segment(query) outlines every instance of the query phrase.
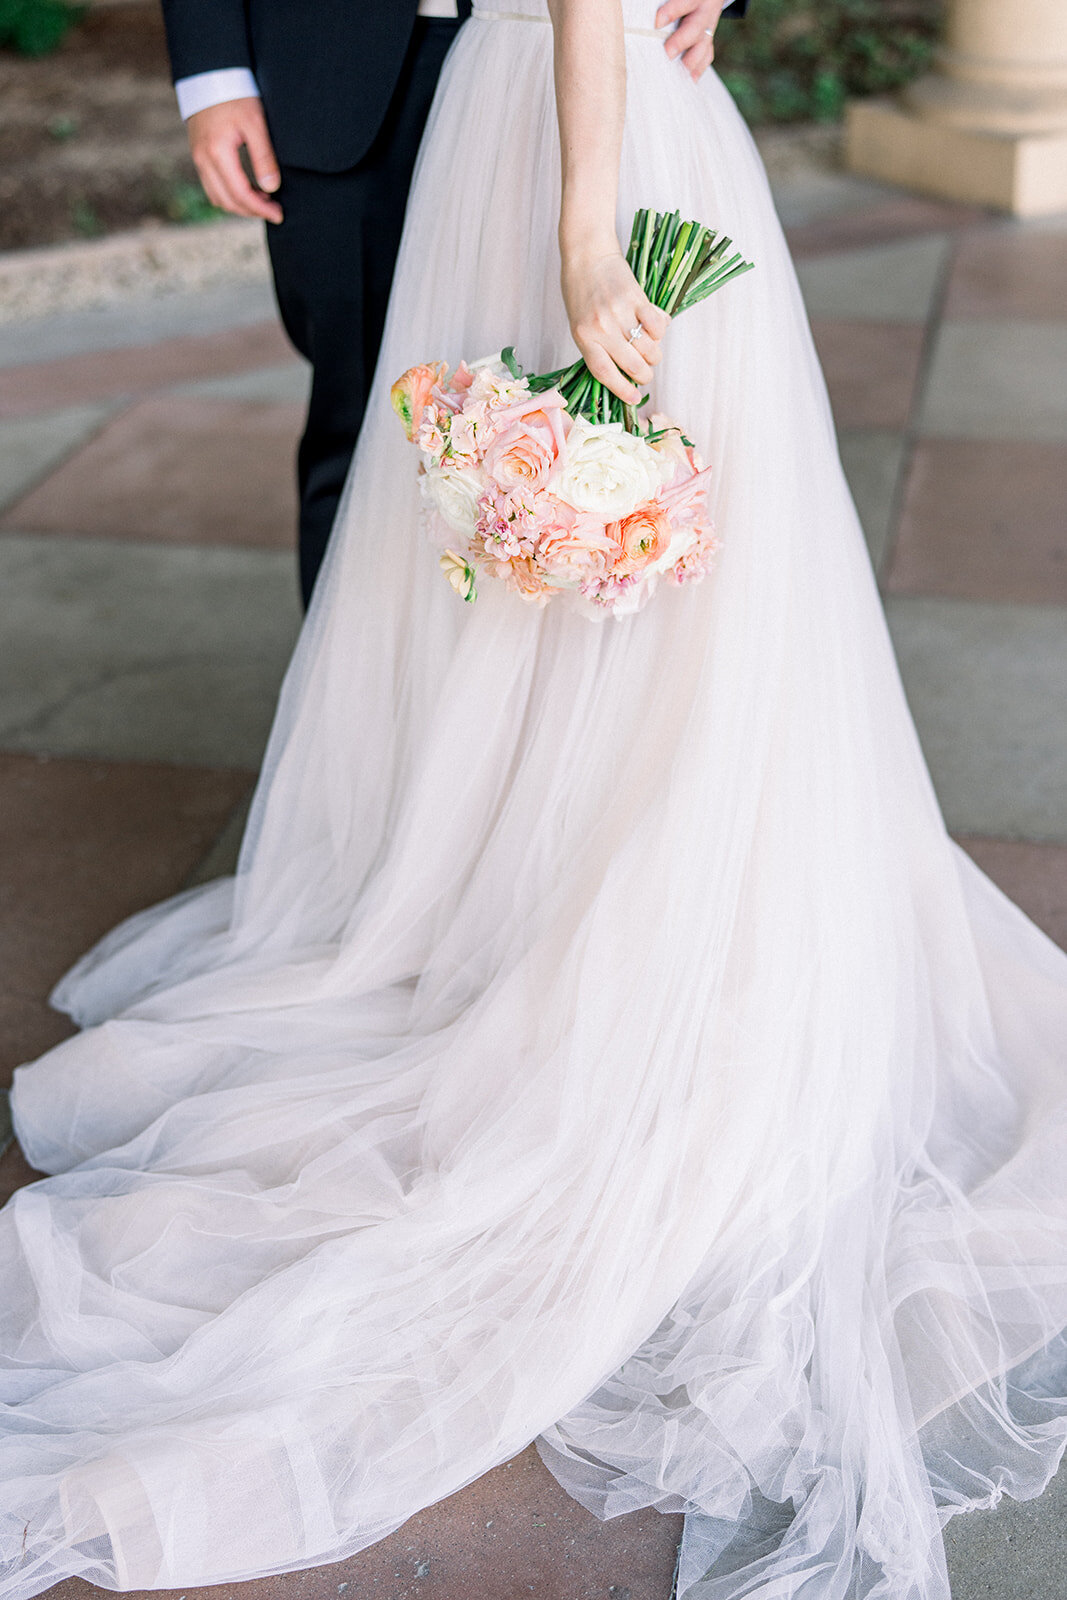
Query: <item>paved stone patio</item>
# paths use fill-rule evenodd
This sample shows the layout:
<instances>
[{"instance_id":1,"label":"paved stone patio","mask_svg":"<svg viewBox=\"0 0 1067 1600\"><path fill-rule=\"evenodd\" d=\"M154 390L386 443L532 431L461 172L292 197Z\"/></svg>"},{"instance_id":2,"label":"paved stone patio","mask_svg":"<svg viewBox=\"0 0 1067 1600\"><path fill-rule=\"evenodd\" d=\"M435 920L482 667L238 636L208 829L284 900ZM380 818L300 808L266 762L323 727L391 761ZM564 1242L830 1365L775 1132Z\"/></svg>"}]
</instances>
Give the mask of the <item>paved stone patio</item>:
<instances>
[{"instance_id":1,"label":"paved stone patio","mask_svg":"<svg viewBox=\"0 0 1067 1600\"><path fill-rule=\"evenodd\" d=\"M231 863L276 692L299 622L292 551L293 492L289 467L307 376L281 337L266 289L249 284L0 327L0 1079L68 1031L46 1005L47 990L72 959L120 917ZM784 183L779 196L829 383L842 451L886 600L903 676L949 825L982 866L1057 940L1067 941L1067 219L1023 226L824 172ZM602 1526L566 1498L529 1450L370 1551L341 1565L202 1593L251 1600L668 1600L679 1521L648 1512ZM955 1521L947 1532L955 1600L1060 1600L1067 1592L1060 1551L1067 1520L1067 1472L1039 1502ZM14 1147L0 1161L0 1197L30 1177ZM52 1592L64 1600L87 1600L88 1586L71 1580Z\"/></svg>"}]
</instances>

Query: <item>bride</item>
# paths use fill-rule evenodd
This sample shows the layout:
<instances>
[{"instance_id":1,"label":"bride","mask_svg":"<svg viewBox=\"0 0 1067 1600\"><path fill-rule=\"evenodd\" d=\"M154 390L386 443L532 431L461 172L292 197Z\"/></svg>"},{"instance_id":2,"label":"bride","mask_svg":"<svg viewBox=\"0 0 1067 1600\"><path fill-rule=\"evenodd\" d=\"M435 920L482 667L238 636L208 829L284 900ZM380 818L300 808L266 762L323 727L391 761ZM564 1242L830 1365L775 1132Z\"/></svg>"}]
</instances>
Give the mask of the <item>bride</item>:
<instances>
[{"instance_id":1,"label":"bride","mask_svg":"<svg viewBox=\"0 0 1067 1600\"><path fill-rule=\"evenodd\" d=\"M1040 1491L1057 1467L1067 1429L1066 960L946 838L897 677L796 284L756 152L722 85L668 63L643 0L481 0L448 62L420 158L376 389L326 569L285 686L237 875L125 923L63 980L56 998L86 1030L17 1074L12 1110L23 1151L49 1178L18 1193L0 1216L0 1597L23 1599L74 1573L112 1589L205 1585L336 1560L369 1544L538 1438L545 1462L572 1494L602 1518L647 1505L687 1513L678 1592L692 1600L946 1600L940 1523L958 1511ZM571 359L571 334L620 395L651 382L658 407L685 422L712 467L721 562L706 583L661 591L640 616L599 623L486 586L475 607L458 603L419 534L414 455L386 405L388 382L413 362L515 346L533 371ZM623 266L614 230L640 206L673 209L728 230L758 268L667 331Z\"/></svg>"}]
</instances>

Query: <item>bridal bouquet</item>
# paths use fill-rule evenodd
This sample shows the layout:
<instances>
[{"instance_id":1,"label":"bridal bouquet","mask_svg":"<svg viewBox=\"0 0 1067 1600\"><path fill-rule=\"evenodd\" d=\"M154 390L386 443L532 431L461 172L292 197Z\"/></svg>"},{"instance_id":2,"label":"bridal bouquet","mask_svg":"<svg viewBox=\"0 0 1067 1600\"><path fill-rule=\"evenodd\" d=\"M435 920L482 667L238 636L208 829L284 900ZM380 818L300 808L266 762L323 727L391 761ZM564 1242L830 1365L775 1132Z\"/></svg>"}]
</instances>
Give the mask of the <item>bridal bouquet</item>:
<instances>
[{"instance_id":1,"label":"bridal bouquet","mask_svg":"<svg viewBox=\"0 0 1067 1600\"><path fill-rule=\"evenodd\" d=\"M624 403L594 377L582 360L547 374L525 376L510 347L494 357L449 371L443 362L411 367L392 388L392 404L422 457L422 489L442 568L453 587L467 602L476 600L478 574L495 577L531 603L542 605L563 594L591 614L625 615L643 607L663 577L678 585L706 575L718 544L705 509L709 474L679 426L664 417ZM751 267L702 224L643 210L636 215L627 260L652 303L675 316Z\"/></svg>"}]
</instances>

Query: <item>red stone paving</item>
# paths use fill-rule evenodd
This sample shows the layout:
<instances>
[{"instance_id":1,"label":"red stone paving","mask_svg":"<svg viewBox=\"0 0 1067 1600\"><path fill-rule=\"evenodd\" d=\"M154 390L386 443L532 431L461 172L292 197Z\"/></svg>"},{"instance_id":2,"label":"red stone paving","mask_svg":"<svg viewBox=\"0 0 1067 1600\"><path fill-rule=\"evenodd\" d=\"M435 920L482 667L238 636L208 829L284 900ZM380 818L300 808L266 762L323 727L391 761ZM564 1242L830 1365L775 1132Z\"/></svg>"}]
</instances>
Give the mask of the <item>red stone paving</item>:
<instances>
[{"instance_id":1,"label":"red stone paving","mask_svg":"<svg viewBox=\"0 0 1067 1600\"><path fill-rule=\"evenodd\" d=\"M831 399L835 420L839 428L904 428L909 416L923 349L924 329L918 324L842 319L813 319L812 328Z\"/></svg>"},{"instance_id":2,"label":"red stone paving","mask_svg":"<svg viewBox=\"0 0 1067 1600\"><path fill-rule=\"evenodd\" d=\"M986 874L1040 927L1062 948L1067 949L1067 845L1014 841L978 836L961 836L959 842Z\"/></svg>"},{"instance_id":3,"label":"red stone paving","mask_svg":"<svg viewBox=\"0 0 1067 1600\"><path fill-rule=\"evenodd\" d=\"M988 215L980 209L901 194L876 206L824 216L786 229L787 237L793 256L797 259L857 249L925 234L962 230L988 220Z\"/></svg>"},{"instance_id":4,"label":"red stone paving","mask_svg":"<svg viewBox=\"0 0 1067 1600\"><path fill-rule=\"evenodd\" d=\"M1027 232L1014 228L991 228L965 235L960 241L949 284L946 313L949 318L1012 318L1064 320L1067 315L1067 232Z\"/></svg>"},{"instance_id":5,"label":"red stone paving","mask_svg":"<svg viewBox=\"0 0 1067 1600\"><path fill-rule=\"evenodd\" d=\"M290 549L296 522L295 453L304 413L299 405L186 397L159 397L141 402L120 415L0 518L0 529L55 535L84 535L155 542L208 543Z\"/></svg>"},{"instance_id":6,"label":"red stone paving","mask_svg":"<svg viewBox=\"0 0 1067 1600\"><path fill-rule=\"evenodd\" d=\"M272 321L205 335L191 336L147 345L88 353L50 362L0 369L0 419L33 414L72 405L144 394L179 383L245 372L297 359L279 324Z\"/></svg>"},{"instance_id":7,"label":"red stone paving","mask_svg":"<svg viewBox=\"0 0 1067 1600\"><path fill-rule=\"evenodd\" d=\"M125 916L178 890L208 850L251 785L248 773L144 764L52 759L22 754L0 754L0 837L4 841L0 904L0 1083L9 1083L11 1070L70 1033L69 1024L47 1008L47 993L69 965L106 931Z\"/></svg>"},{"instance_id":8,"label":"red stone paving","mask_svg":"<svg viewBox=\"0 0 1067 1600\"><path fill-rule=\"evenodd\" d=\"M668 1600L682 1518L645 1510L602 1524L559 1489L532 1447L449 1499L409 1520L396 1534L345 1562L296 1573L209 1588L135 1593L134 1600L305 1600L531 1600ZM81 1580L68 1580L47 1591L52 1600L99 1600L100 1591Z\"/></svg>"},{"instance_id":9,"label":"red stone paving","mask_svg":"<svg viewBox=\"0 0 1067 1600\"><path fill-rule=\"evenodd\" d=\"M909 476L896 545L886 584L890 591L949 595L980 600L1067 605L1067 444L931 439L918 443Z\"/></svg>"}]
</instances>

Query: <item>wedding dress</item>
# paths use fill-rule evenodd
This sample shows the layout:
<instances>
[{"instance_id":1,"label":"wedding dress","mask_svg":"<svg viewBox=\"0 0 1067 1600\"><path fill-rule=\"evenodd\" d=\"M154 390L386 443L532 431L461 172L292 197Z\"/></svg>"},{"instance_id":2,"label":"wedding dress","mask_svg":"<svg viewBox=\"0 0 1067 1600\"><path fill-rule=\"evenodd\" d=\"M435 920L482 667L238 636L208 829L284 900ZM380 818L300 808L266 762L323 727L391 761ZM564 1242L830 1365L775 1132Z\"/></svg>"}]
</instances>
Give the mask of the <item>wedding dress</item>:
<instances>
[{"instance_id":1,"label":"wedding dress","mask_svg":"<svg viewBox=\"0 0 1067 1600\"><path fill-rule=\"evenodd\" d=\"M473 358L511 342L532 371L562 364L572 352L557 283L558 166L548 16L540 0L483 0L447 62L416 177L376 388L326 569L287 679L236 878L193 891L120 927L63 981L56 996L86 1030L16 1075L13 1116L28 1159L53 1177L19 1192L0 1216L0 1598L29 1596L71 1573L108 1587L197 1586L330 1561L357 1551L538 1438L546 1464L599 1517L650 1505L687 1513L679 1591L693 1600L945 1600L940 1524L951 1513L1042 1489L1064 1450L1067 1301L1067 961L946 838L899 683L796 283L753 142L714 75L696 85L664 56L651 0L624 0L629 84L619 212L669 207L727 229L758 268L677 322L654 382L657 406L682 421L712 465L721 561L705 583L661 591L638 617L602 620L530 606L488 581L474 607L456 600L419 532L415 458L387 404L388 382L415 360Z\"/></svg>"}]
</instances>

